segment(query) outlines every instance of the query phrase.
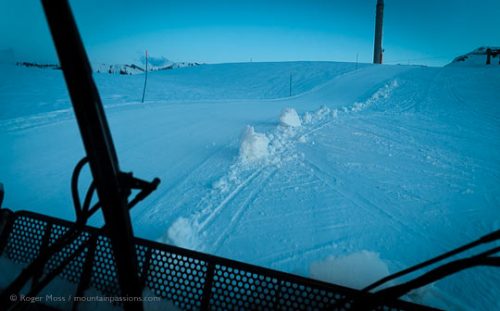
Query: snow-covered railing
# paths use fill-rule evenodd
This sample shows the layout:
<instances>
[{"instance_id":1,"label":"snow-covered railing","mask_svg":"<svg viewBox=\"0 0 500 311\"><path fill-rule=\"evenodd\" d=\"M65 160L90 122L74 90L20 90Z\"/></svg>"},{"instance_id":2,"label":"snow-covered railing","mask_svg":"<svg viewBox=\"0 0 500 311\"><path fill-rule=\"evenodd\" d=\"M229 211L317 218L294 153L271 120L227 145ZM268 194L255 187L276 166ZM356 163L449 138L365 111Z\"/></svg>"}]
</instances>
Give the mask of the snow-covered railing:
<instances>
[{"instance_id":1,"label":"snow-covered railing","mask_svg":"<svg viewBox=\"0 0 500 311\"><path fill-rule=\"evenodd\" d=\"M366 295L356 290L219 257L147 240L135 238L138 259L140 279L145 287L159 297L174 304L179 308L185 310L316 310L350 309L350 302L362 300ZM98 290L103 296L112 297L120 295L115 264L109 240L100 229L86 226L79 236L70 244L50 259L44 268L44 273L48 273L78 250L81 250L60 273L59 277L77 285L77 297L89 289ZM25 211L20 211L11 215L0 241L0 254L12 261L24 265L29 264L43 249L52 244L75 224L60 219ZM379 310L420 310L425 307L401 301L396 301L376 309ZM82 248L83 243L88 245Z\"/></svg>"}]
</instances>

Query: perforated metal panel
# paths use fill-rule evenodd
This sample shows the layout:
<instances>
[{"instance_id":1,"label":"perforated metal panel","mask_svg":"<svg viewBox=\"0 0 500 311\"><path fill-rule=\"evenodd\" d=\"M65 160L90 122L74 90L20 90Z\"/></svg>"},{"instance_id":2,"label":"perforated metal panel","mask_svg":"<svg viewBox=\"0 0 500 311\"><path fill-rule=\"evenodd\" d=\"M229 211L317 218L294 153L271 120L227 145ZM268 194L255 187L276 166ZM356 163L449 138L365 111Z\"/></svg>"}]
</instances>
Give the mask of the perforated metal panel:
<instances>
[{"instance_id":1,"label":"perforated metal panel","mask_svg":"<svg viewBox=\"0 0 500 311\"><path fill-rule=\"evenodd\" d=\"M255 266L235 261L141 239L136 239L136 245L140 277L144 285L157 296L171 302L183 310L346 310L352 309L350 302L365 297L359 291ZM81 252L72 259L59 276L79 285L85 277L85 268L89 273L88 283L80 286L93 288L110 297L120 295L114 258L109 239L96 228L86 227L75 240L50 260L45 267L46 274L80 248ZM3 254L17 263L28 264L37 256L41 249L56 242L73 224L69 222L29 212L16 212L13 225ZM400 301L378 307L377 310L420 310L425 307Z\"/></svg>"},{"instance_id":2,"label":"perforated metal panel","mask_svg":"<svg viewBox=\"0 0 500 311\"><path fill-rule=\"evenodd\" d=\"M41 246L44 233L48 224L47 222L33 218L25 217L18 217L14 223L7 245L7 253L10 259L17 263L30 263L38 254Z\"/></svg>"},{"instance_id":3,"label":"perforated metal panel","mask_svg":"<svg viewBox=\"0 0 500 311\"><path fill-rule=\"evenodd\" d=\"M279 280L276 278L255 273L223 265L216 265L213 278L211 306L217 310L233 310L237 309L250 310L272 310L278 306L277 301L278 288Z\"/></svg>"},{"instance_id":4,"label":"perforated metal panel","mask_svg":"<svg viewBox=\"0 0 500 311\"><path fill-rule=\"evenodd\" d=\"M76 249L89 239L89 233L84 232L77 237L74 241L53 256L47 263L45 271L48 272L53 270L67 258L76 251ZM66 279L74 283L78 283L87 251L85 250L76 256L63 270L61 274ZM48 245L52 245L68 231L68 227L56 224L52 224L48 223L43 234L49 234L50 236ZM23 218L27 220L29 218ZM43 236L42 238L42 244L43 242Z\"/></svg>"},{"instance_id":5,"label":"perforated metal panel","mask_svg":"<svg viewBox=\"0 0 500 311\"><path fill-rule=\"evenodd\" d=\"M205 282L207 270L207 263L201 260L162 250L154 249L151 254L150 266L146 284L148 288L152 289L155 294L168 300L173 302L182 309L187 310L193 310L200 309L203 295L203 286Z\"/></svg>"}]
</instances>

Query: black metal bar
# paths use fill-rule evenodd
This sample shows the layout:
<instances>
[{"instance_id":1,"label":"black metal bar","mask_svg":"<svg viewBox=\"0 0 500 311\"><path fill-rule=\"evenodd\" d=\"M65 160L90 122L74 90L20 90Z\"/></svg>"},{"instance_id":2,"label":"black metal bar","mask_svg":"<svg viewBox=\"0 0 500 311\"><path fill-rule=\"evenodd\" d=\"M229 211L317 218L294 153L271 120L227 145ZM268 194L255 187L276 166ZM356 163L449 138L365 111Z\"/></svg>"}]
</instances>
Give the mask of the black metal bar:
<instances>
[{"instance_id":1,"label":"black metal bar","mask_svg":"<svg viewBox=\"0 0 500 311\"><path fill-rule=\"evenodd\" d=\"M4 186L1 182L0 184L0 207L1 209L4 197L5 190L4 192Z\"/></svg>"},{"instance_id":2,"label":"black metal bar","mask_svg":"<svg viewBox=\"0 0 500 311\"><path fill-rule=\"evenodd\" d=\"M94 262L94 257L97 244L97 235L93 234L89 240L89 244L87 247L87 252L86 257L80 277L80 281L77 288L75 295L77 297L82 297L86 289L88 289L91 280L92 274L92 269ZM79 300L75 299L72 306L72 310L77 310Z\"/></svg>"},{"instance_id":3,"label":"black metal bar","mask_svg":"<svg viewBox=\"0 0 500 311\"><path fill-rule=\"evenodd\" d=\"M30 291L27 296L34 297L57 276L61 274L66 267L79 255L83 252L87 246L86 243L82 243L81 245L76 248L74 252L70 254L58 265L51 271L46 274L41 279Z\"/></svg>"},{"instance_id":4,"label":"black metal bar","mask_svg":"<svg viewBox=\"0 0 500 311\"><path fill-rule=\"evenodd\" d=\"M3 208L0 208L0 257L3 253L3 251L8 241L8 237L11 231L12 231L12 227L14 222L14 214L11 210Z\"/></svg>"},{"instance_id":5,"label":"black metal bar","mask_svg":"<svg viewBox=\"0 0 500 311\"><path fill-rule=\"evenodd\" d=\"M461 246L442 254L413 266L400 271L383 278L377 281L362 289L362 291L367 292L371 291L379 286L388 282L394 279L399 278L410 273L417 271L426 267L437 263L458 254L462 253L479 245L492 242L500 239L500 229L493 232L483 236L476 240Z\"/></svg>"},{"instance_id":6,"label":"black metal bar","mask_svg":"<svg viewBox=\"0 0 500 311\"><path fill-rule=\"evenodd\" d=\"M210 301L212 290L212 286L215 267L215 264L212 262L208 262L208 265L207 270L205 276L205 283L203 289L203 293L201 305L201 310L206 311L210 310Z\"/></svg>"},{"instance_id":7,"label":"black metal bar","mask_svg":"<svg viewBox=\"0 0 500 311\"><path fill-rule=\"evenodd\" d=\"M133 232L127 206L126 190L120 184L119 176L120 172L116 153L102 105L96 86L92 77L92 71L72 13L67 0L42 0L42 3L72 102L82 138L99 198L102 205L104 219L107 226L117 268L117 272L121 290L123 296L142 297L138 274L137 260L133 240ZM142 310L142 303L138 301L125 303L125 310Z\"/></svg>"},{"instance_id":8,"label":"black metal bar","mask_svg":"<svg viewBox=\"0 0 500 311\"><path fill-rule=\"evenodd\" d=\"M274 304L273 309L276 310L280 310L280 300L281 294L282 282L283 281L279 280L278 281L275 294L274 300Z\"/></svg>"},{"instance_id":9,"label":"black metal bar","mask_svg":"<svg viewBox=\"0 0 500 311\"><path fill-rule=\"evenodd\" d=\"M367 309L378 305L382 302L390 302L395 300L413 290L435 282L443 278L472 267L483 266L489 266L500 267L500 257L488 257L499 252L500 252L500 247L496 247L477 255L449 262L435 268L416 278L401 284L396 285L381 290L361 301L356 301L356 307L360 305Z\"/></svg>"},{"instance_id":10,"label":"black metal bar","mask_svg":"<svg viewBox=\"0 0 500 311\"><path fill-rule=\"evenodd\" d=\"M44 234L42 238L42 242L40 246L40 252L41 252L49 246L51 232L52 230L52 224L48 223L47 224L45 228L44 233ZM34 272L32 276L32 282L31 289L35 288L38 284L40 278L42 277L44 268L46 264L45 262L44 264L39 266L39 268L35 271Z\"/></svg>"},{"instance_id":11,"label":"black metal bar","mask_svg":"<svg viewBox=\"0 0 500 311\"><path fill-rule=\"evenodd\" d=\"M70 228L67 232L53 244L48 246L44 249L41 247L38 248L38 254L28 266L23 269L16 279L11 282L8 287L3 290L0 295L0 305L9 306L16 302L9 299L11 294L18 294L28 281L42 269L50 258L56 253L60 251L67 245L68 241L72 241L82 228L78 228L74 225L70 226L64 226ZM46 222L46 226L53 226L54 222ZM82 227L83 223L79 226Z\"/></svg>"},{"instance_id":12,"label":"black metal bar","mask_svg":"<svg viewBox=\"0 0 500 311\"><path fill-rule=\"evenodd\" d=\"M4 291L0 294L0 303L10 304L6 297L11 294L17 294L29 279L35 279L38 272L36 271L43 271L43 268L48 260L55 254L62 250L66 246L72 243L80 234L86 223L85 221L76 220L78 221L71 226L60 224L61 225L68 228L68 231L51 245L45 242L45 236L48 240L49 235L45 234L40 247L38 255ZM8 219L10 222L10 227L5 228L5 237L2 235L0 242L0 250L3 250L8 241L7 238L12 226L14 222L14 215L11 215ZM95 213L101 205L98 202L91 211L87 212L88 218ZM99 229L101 234L107 233L107 226L104 226ZM151 184L151 187L156 187L159 180L155 179ZM90 238L87 242L83 242L84 246L90 245L91 241ZM8 213L13 214L10 210L4 209L0 209L1 212L7 211ZM136 196L138 196L145 191L150 191L150 189L145 189ZM53 222L47 221L48 225L52 226ZM95 231L92 235L96 235L100 232ZM133 207L130 203L129 208ZM141 282L141 289L143 285ZM51 232L46 230L45 232ZM62 269L65 267L59 267Z\"/></svg>"},{"instance_id":13,"label":"black metal bar","mask_svg":"<svg viewBox=\"0 0 500 311\"><path fill-rule=\"evenodd\" d=\"M152 254L152 248L148 247L147 248L145 255L144 262L142 267L140 281L141 279L141 286L144 287L142 288L147 287L147 278L149 271L151 262Z\"/></svg>"}]
</instances>

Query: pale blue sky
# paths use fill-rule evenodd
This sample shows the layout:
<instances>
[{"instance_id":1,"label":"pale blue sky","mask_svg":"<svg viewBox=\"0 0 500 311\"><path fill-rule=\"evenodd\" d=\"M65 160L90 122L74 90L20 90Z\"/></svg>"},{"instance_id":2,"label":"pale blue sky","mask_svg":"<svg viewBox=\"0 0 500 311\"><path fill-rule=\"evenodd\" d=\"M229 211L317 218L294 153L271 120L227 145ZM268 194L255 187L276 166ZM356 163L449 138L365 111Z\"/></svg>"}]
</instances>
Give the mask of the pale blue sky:
<instances>
[{"instance_id":1,"label":"pale blue sky","mask_svg":"<svg viewBox=\"0 0 500 311\"><path fill-rule=\"evenodd\" d=\"M226 0L214 1L176 0L151 0L147 1L131 0L70 0L90 57L93 62L121 63L137 61L146 48L154 56L163 56L175 61L190 61L210 63L258 61L322 60L343 61L355 61L358 53L360 62L371 62L372 56L375 7L376 0L283 1L259 0L254 1ZM458 55L484 45L500 45L500 28L497 21L500 15L500 0L461 1L457 0L421 0L417 1L395 0L385 0L384 33L383 45L385 49L384 59L386 63L405 63L435 65L445 64ZM57 62L39 0L0 0L0 50L13 49L16 60L47 62Z\"/></svg>"}]
</instances>

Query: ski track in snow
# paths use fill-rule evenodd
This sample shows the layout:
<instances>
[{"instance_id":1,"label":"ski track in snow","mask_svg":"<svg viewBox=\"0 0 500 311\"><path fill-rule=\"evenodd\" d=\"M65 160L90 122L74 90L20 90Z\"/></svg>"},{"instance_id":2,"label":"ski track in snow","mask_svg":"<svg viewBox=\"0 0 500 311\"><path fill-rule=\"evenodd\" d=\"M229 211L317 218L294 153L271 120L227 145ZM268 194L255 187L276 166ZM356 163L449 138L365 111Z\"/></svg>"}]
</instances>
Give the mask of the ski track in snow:
<instances>
[{"instance_id":1,"label":"ski track in snow","mask_svg":"<svg viewBox=\"0 0 500 311\"><path fill-rule=\"evenodd\" d=\"M182 246L216 253L227 238L230 228L234 228L246 209L250 208L253 201L281 167L292 161L300 161L301 155L297 153L296 146L302 138L306 140L311 135L329 126L338 119L340 114L348 114L359 113L382 101L387 99L398 85L396 79L384 83L367 99L363 102L356 102L351 106L332 110L324 106L313 112L308 112L302 117L304 125L302 127L294 128L279 125L266 136L270 139L270 155L259 163L245 164L238 160L229 168L229 172L217 182L224 184L222 189L213 189L205 197L201 199L193 210L198 211L190 216L180 216L184 219L188 219L193 231L196 235L197 245L192 245L184 241L174 241ZM316 176L323 182L330 186L340 195L344 196L357 205L352 196L349 198L335 187L331 186L329 179L336 180L331 176L322 177ZM211 230L218 218L224 219L221 227L227 228L220 233L215 234ZM225 208L231 210L229 217L220 217ZM171 240L167 233L161 240ZM389 213L384 216L393 217ZM240 206L233 209L233 205ZM228 223L225 219L229 219Z\"/></svg>"},{"instance_id":2,"label":"ski track in snow","mask_svg":"<svg viewBox=\"0 0 500 311\"><path fill-rule=\"evenodd\" d=\"M236 196L243 190L244 190L247 185L251 183L253 179L257 178L263 170L262 168L252 173L242 181L243 182L238 183L234 190L233 189L230 193L223 197L222 201L215 207L209 207L203 210L203 215L208 215L199 223L199 231L205 231L206 227L218 216L223 208L227 206L227 204L231 202L235 196ZM213 202L213 200L209 199L207 200L203 200L209 202Z\"/></svg>"},{"instance_id":3,"label":"ski track in snow","mask_svg":"<svg viewBox=\"0 0 500 311\"><path fill-rule=\"evenodd\" d=\"M175 183L168 187L159 188L155 194L156 199L152 200L146 212L145 218L154 218L159 213L163 213L162 208L168 206L171 210L171 212L174 212L181 208L182 203L178 201L176 205L171 205L170 198L175 192L184 192L189 186L188 184L197 176L206 169L213 165L213 158L220 153L223 148L219 147L214 151L212 152L200 162L196 164L195 169L187 171L189 172L178 179Z\"/></svg>"},{"instance_id":4,"label":"ski track in snow","mask_svg":"<svg viewBox=\"0 0 500 311\"><path fill-rule=\"evenodd\" d=\"M239 222L242 218L244 214L254 201L256 197L263 188L268 184L269 180L273 178L276 172L275 168L269 172L260 180L259 185L252 190L250 192L243 201L243 203L237 207L230 219L229 223L225 226L225 230L217 237L213 243L212 248L215 252L219 251L220 247L222 246L232 230L237 226Z\"/></svg>"}]
</instances>

